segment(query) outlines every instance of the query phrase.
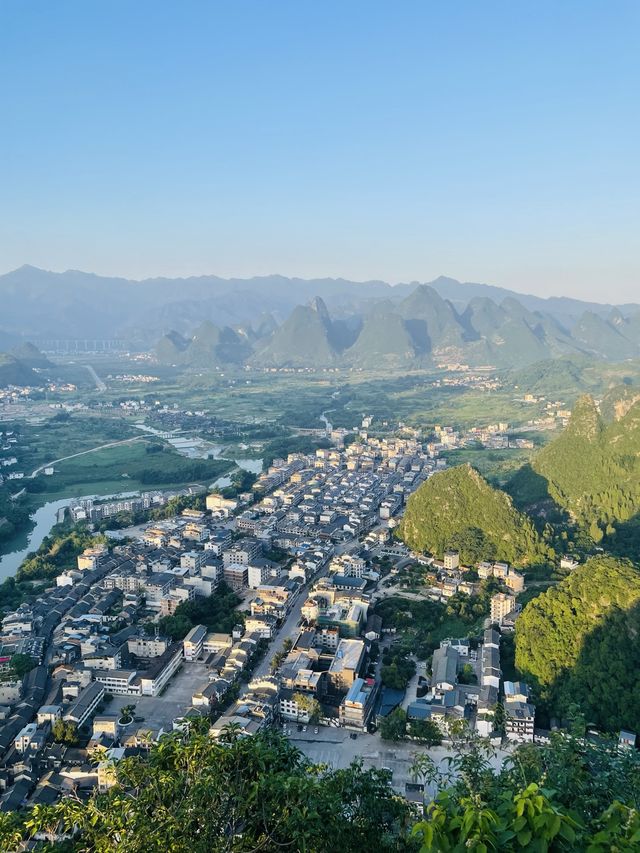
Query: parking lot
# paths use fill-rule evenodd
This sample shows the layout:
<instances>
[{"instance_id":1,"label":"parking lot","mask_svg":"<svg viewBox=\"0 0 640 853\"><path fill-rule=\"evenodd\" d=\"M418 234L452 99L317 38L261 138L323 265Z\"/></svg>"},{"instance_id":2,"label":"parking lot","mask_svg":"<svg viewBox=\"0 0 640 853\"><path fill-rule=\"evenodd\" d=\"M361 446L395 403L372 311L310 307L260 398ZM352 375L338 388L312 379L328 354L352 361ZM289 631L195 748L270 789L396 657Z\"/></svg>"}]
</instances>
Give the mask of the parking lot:
<instances>
[{"instance_id":1,"label":"parking lot","mask_svg":"<svg viewBox=\"0 0 640 853\"><path fill-rule=\"evenodd\" d=\"M171 680L162 695L158 697L143 696L135 697L116 695L105 705L104 713L118 713L122 707L128 704L135 705L135 715L144 717L144 723L139 724L155 729L162 728L166 731L170 731L173 719L182 715L191 707L191 700L193 693L203 688L208 682L207 669L203 663L193 662L184 662L180 670Z\"/></svg>"},{"instance_id":2,"label":"parking lot","mask_svg":"<svg viewBox=\"0 0 640 853\"><path fill-rule=\"evenodd\" d=\"M383 741L378 733L372 734L359 732L354 740L345 729L320 726L318 734L314 734L314 725L307 725L307 732L298 732L295 722L287 725L290 740L314 763L327 765L337 769L344 769L357 759L362 759L364 769L377 768L385 768L392 771L392 781L394 788L403 794L405 783L415 781L411 776L410 769L416 753L420 754L427 752L436 763L444 769L446 760L452 753L448 747L444 746L429 748L410 742L393 742ZM500 748L490 763L498 770L508 753Z\"/></svg>"}]
</instances>

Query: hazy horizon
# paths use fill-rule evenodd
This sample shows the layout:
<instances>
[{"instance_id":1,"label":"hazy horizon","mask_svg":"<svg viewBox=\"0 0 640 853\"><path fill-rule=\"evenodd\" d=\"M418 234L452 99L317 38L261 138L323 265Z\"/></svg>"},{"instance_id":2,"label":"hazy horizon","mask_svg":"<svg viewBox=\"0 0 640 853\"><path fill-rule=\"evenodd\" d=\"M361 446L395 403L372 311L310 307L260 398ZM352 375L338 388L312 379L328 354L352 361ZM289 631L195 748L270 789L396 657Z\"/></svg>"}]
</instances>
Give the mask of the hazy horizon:
<instances>
[{"instance_id":1,"label":"hazy horizon","mask_svg":"<svg viewBox=\"0 0 640 853\"><path fill-rule=\"evenodd\" d=\"M247 281L263 278L280 278L303 281L323 280L346 281L353 284L366 286L371 283L382 283L392 287L401 286L410 286L429 285L441 279L449 279L462 284L496 287L512 291L524 297L537 296L544 299L557 298L577 299L604 305L611 304L640 304L640 293L636 299L619 300L597 299L588 299L584 297L576 297L563 293L545 295L517 289L508 285L487 281L458 279L454 276L442 273L423 279L389 281L376 276L366 279L352 279L345 276L322 275L306 276L276 272L242 275L221 275L215 272L208 272L168 275L161 274L136 277L118 273L102 273L92 270L69 267L65 269L48 269L27 262L16 267L0 271L0 278L23 268L30 268L57 275L63 275L69 273L77 273L85 275L94 275L101 278L111 278L140 283L156 279L181 279L216 278L222 280L236 280Z\"/></svg>"}]
</instances>

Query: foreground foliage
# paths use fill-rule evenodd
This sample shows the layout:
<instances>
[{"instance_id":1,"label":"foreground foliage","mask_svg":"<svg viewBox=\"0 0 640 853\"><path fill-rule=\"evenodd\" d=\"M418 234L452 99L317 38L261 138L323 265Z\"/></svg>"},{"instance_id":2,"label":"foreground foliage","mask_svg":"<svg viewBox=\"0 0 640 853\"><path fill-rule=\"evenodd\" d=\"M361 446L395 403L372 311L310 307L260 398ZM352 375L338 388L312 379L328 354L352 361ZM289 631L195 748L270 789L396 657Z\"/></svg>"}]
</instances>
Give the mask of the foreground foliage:
<instances>
[{"instance_id":1,"label":"foreground foliage","mask_svg":"<svg viewBox=\"0 0 640 853\"><path fill-rule=\"evenodd\" d=\"M542 746L530 744L519 746L497 774L492 768L493 751L489 744L461 727L453 736L456 750L449 760L437 765L428 754L416 754L412 769L414 779L438 788L441 792L426 810L425 819L416 824L413 831L421 840L423 853L443 853L447 851L561 851L599 853L638 850L640 845L640 754L634 750L620 750L614 742L588 740L584 736L553 734L550 743Z\"/></svg>"},{"instance_id":2,"label":"foreground foliage","mask_svg":"<svg viewBox=\"0 0 640 853\"><path fill-rule=\"evenodd\" d=\"M359 763L339 772L310 764L286 739L271 731L246 739L230 726L222 742L212 741L204 730L167 736L145 757L124 759L114 767L118 783L105 794L95 794L86 802L70 796L54 806L37 806L22 813L0 813L0 850L18 850L27 838L36 849L73 853L184 853L203 853L287 850L320 853L387 851L560 851L600 853L637 850L640 843L640 756L633 750L622 751L608 743L592 743L583 737L554 735L549 746L520 746L498 774L491 768L492 747L462 727L453 734L453 749L448 761L437 763L426 753L416 753L411 771L415 780L440 791L420 821L407 802L392 791L388 770L364 770Z\"/></svg>"}]
</instances>

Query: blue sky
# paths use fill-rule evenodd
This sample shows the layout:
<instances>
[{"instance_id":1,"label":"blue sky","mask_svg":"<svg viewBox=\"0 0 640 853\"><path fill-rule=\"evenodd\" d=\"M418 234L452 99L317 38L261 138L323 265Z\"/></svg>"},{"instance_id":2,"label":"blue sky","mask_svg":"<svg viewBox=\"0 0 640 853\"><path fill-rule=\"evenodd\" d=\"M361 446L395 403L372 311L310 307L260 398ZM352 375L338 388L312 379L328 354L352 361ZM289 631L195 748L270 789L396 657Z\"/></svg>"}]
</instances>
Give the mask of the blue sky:
<instances>
[{"instance_id":1,"label":"blue sky","mask_svg":"<svg viewBox=\"0 0 640 853\"><path fill-rule=\"evenodd\" d=\"M503 285L520 291L619 301L640 299L640 2L512 2L423 2L230 0L226 2L123 0L4 0L0 5L0 273L25 263L58 270L73 268L134 277L183 274L341 276L357 279L428 280L440 274Z\"/></svg>"}]
</instances>

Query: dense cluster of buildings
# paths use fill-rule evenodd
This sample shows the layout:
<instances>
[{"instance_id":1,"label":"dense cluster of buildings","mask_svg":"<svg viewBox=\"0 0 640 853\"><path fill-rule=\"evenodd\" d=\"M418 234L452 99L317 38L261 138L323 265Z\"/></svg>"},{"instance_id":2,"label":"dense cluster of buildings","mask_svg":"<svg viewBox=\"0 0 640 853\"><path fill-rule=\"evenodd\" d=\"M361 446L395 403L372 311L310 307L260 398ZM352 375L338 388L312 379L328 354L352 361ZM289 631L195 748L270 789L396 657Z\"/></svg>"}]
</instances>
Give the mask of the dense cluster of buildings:
<instances>
[{"instance_id":1,"label":"dense cluster of buildings","mask_svg":"<svg viewBox=\"0 0 640 853\"><path fill-rule=\"evenodd\" d=\"M443 559L416 553L410 555L417 563L426 567L427 571L425 578L428 588L427 594L434 600L445 601L458 593L462 593L470 596L477 595L480 589L480 582L492 578L496 579L514 595L513 602L515 606L515 596L525 589L524 575L506 562L481 562L473 566L462 566L458 551L449 550L444 553Z\"/></svg>"},{"instance_id":2,"label":"dense cluster of buildings","mask_svg":"<svg viewBox=\"0 0 640 853\"><path fill-rule=\"evenodd\" d=\"M4 616L0 638L4 656L0 661L0 809L11 809L25 803L49 802L64 792L85 786L105 789L111 783L107 765L90 765L90 750L100 745L113 759L124 750L145 749L162 734L162 727L142 727L108 710L112 704L159 698L181 667L197 665L204 681L191 695L191 711L221 716L213 725L213 735L232 720L250 732L279 719L311 719L317 702L323 719L353 727L365 727L376 695L376 680L368 675L367 648L375 632L367 631L369 600L364 588L378 577L362 554L345 552L350 541L381 529L387 535L407 496L436 466L414 438L368 439L365 434L357 444L278 460L257 480L253 492L232 500L215 493L207 498L205 511L187 509L177 516L149 524L136 541L85 549L74 568L62 572L34 602ZM181 604L215 595L221 581L243 596L245 611L231 635L218 634L196 624L182 642L173 642L157 629L160 618L174 615ZM297 605L304 626L277 672L245 680L268 643ZM96 521L120 513L149 509L167 500L159 492L104 502L80 502L71 509L74 520ZM32 656L34 667L24 679L12 677L9 663L16 652ZM72 726L79 743L62 743L59 731L62 726ZM182 714L169 725L183 725Z\"/></svg>"},{"instance_id":3,"label":"dense cluster of buildings","mask_svg":"<svg viewBox=\"0 0 640 853\"><path fill-rule=\"evenodd\" d=\"M469 638L444 640L432 656L432 671L427 695L408 705L407 714L409 730L413 721L432 720L446 736L453 722L464 720L482 737L501 738L498 727L504 724L504 733L508 739L519 742L534 740L535 707L529 700L529 690L526 683L503 681L500 660L500 632L491 626L485 629L480 646L472 651ZM459 676L463 668L474 673L473 683L462 683ZM503 723L499 718L497 709L500 702L503 709Z\"/></svg>"}]
</instances>

